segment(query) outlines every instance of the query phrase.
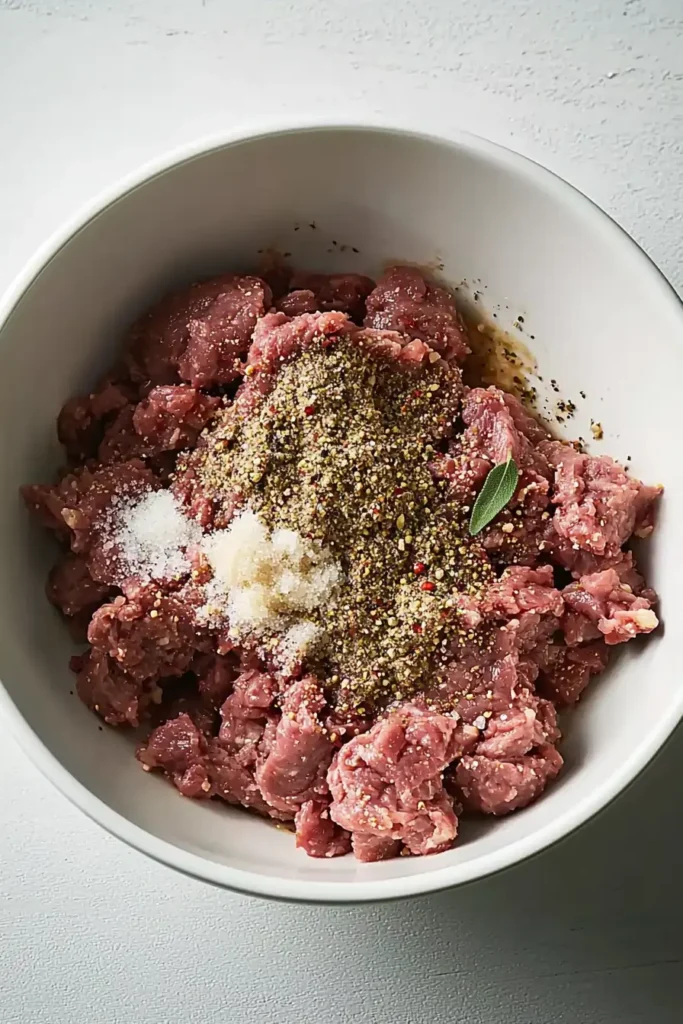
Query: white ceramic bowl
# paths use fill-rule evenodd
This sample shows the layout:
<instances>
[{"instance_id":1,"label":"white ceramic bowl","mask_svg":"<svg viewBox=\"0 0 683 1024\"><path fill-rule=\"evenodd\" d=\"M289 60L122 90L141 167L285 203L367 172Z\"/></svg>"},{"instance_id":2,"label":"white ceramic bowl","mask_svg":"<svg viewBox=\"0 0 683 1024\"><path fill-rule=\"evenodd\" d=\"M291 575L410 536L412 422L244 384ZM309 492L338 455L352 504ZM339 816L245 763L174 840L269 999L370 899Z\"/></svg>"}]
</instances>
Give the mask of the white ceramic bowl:
<instances>
[{"instance_id":1,"label":"white ceramic bowl","mask_svg":"<svg viewBox=\"0 0 683 1024\"><path fill-rule=\"evenodd\" d=\"M683 495L678 438L683 374L683 312L676 296L646 256L608 217L563 181L522 157L469 135L446 140L388 130L352 127L305 127L220 139L173 155L120 184L47 245L16 282L0 312L0 431L5 439L0 455L0 665L2 709L22 748L62 792L111 832L161 861L203 879L242 891L288 899L326 901L375 900L435 890L487 875L545 848L596 813L634 778L673 730L683 712L683 686L676 666L678 622L683 621ZM53 428L62 401L89 384L113 360L125 325L163 291L202 274L255 265L258 251L270 247L292 253L292 263L311 268L376 271L389 260L442 266L445 279L481 282L489 309L500 302L499 323L523 313L545 379L555 378L580 407L571 434L588 436L591 416L605 425L604 451L631 460L634 472L668 487L657 534L647 548L648 576L660 592L668 633L626 650L573 713L564 746L567 769L541 799L522 813L468 827L456 849L437 856L361 865L350 857L316 862L295 849L292 837L241 811L182 799L162 778L141 773L124 730L98 729L98 721L73 695L68 662L72 646L63 624L44 597L45 575L55 551L26 513L17 495L21 482L48 480L60 461Z\"/></svg>"}]
</instances>

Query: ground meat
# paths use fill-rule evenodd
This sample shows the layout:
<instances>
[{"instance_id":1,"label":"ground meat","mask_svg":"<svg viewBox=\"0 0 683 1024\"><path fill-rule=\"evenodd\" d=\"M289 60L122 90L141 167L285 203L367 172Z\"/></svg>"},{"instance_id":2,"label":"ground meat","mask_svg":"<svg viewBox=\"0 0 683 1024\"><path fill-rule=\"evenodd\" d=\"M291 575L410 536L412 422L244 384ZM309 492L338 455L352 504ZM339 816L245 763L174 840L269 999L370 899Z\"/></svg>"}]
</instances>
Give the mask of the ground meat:
<instances>
[{"instance_id":1,"label":"ground meat","mask_svg":"<svg viewBox=\"0 0 683 1024\"><path fill-rule=\"evenodd\" d=\"M211 654L200 654L192 664L192 671L196 674L199 694L212 708L219 709L225 702L233 690L233 685L239 674L239 659L234 655L223 656Z\"/></svg>"},{"instance_id":2,"label":"ground meat","mask_svg":"<svg viewBox=\"0 0 683 1024\"><path fill-rule=\"evenodd\" d=\"M495 387L467 389L461 413L466 429L453 440L446 455L436 462L435 472L450 481L454 499L465 505L473 504L490 469L512 457L520 472L517 491L504 510L482 534L482 541L487 552L500 564L536 566L542 556L544 537L547 527L551 472L549 465L536 446L538 439L547 437L545 430L511 397Z\"/></svg>"},{"instance_id":3,"label":"ground meat","mask_svg":"<svg viewBox=\"0 0 683 1024\"><path fill-rule=\"evenodd\" d=\"M402 851L402 844L400 840L393 839L389 836L379 835L363 832L356 832L351 835L353 853L360 862L375 862L398 857Z\"/></svg>"},{"instance_id":4,"label":"ground meat","mask_svg":"<svg viewBox=\"0 0 683 1024\"><path fill-rule=\"evenodd\" d=\"M113 466L102 466L93 470L84 467L66 476L55 486L30 486L22 488L23 497L30 509L38 515L44 525L62 535L68 527L72 551L79 553L88 553L100 538L107 521L107 516L114 502L122 497L136 497L149 489L156 489L158 484L154 474L141 460L135 459Z\"/></svg>"},{"instance_id":5,"label":"ground meat","mask_svg":"<svg viewBox=\"0 0 683 1024\"><path fill-rule=\"evenodd\" d=\"M652 518L652 506L661 492L661 487L647 487L630 476L608 456L595 457L581 454L560 441L541 442L540 448L555 472L552 501L557 507L553 520L554 531L577 548L598 556L615 556L637 527Z\"/></svg>"},{"instance_id":6,"label":"ground meat","mask_svg":"<svg viewBox=\"0 0 683 1024\"><path fill-rule=\"evenodd\" d=\"M266 816L287 820L293 817L293 811L279 811L265 801L255 777L256 768L268 757L277 727L279 715L272 705L279 692L279 684L274 677L257 669L245 669L234 682L234 689L221 708L222 722L218 738L211 746L209 770L216 795L229 802L251 808Z\"/></svg>"},{"instance_id":7,"label":"ground meat","mask_svg":"<svg viewBox=\"0 0 683 1024\"><path fill-rule=\"evenodd\" d=\"M355 341L362 345L376 356L390 362L400 363L409 368L419 364L437 354L434 349L421 340L411 339L406 335L393 331L364 328L354 334Z\"/></svg>"},{"instance_id":8,"label":"ground meat","mask_svg":"<svg viewBox=\"0 0 683 1024\"><path fill-rule=\"evenodd\" d=\"M47 585L47 594L49 599L64 615L73 617L89 609L93 609L109 596L112 592L109 586L93 580L88 569L88 563L82 555L67 554L50 572Z\"/></svg>"},{"instance_id":9,"label":"ground meat","mask_svg":"<svg viewBox=\"0 0 683 1024\"><path fill-rule=\"evenodd\" d=\"M538 749L537 754L521 757L515 760L504 761L478 756L463 756L456 769L455 777L465 807L470 810L493 815L502 815L526 806L538 797L551 779L557 775L564 763L556 748L549 746Z\"/></svg>"},{"instance_id":10,"label":"ground meat","mask_svg":"<svg viewBox=\"0 0 683 1024\"><path fill-rule=\"evenodd\" d=\"M353 326L344 313L331 312L327 313L303 314L292 319L283 313L269 313L259 321L253 335L253 339L247 358L248 365L263 374L271 375L290 357L308 346L317 338L324 336L331 337L353 331Z\"/></svg>"},{"instance_id":11,"label":"ground meat","mask_svg":"<svg viewBox=\"0 0 683 1024\"><path fill-rule=\"evenodd\" d=\"M207 395L188 385L154 387L147 397L136 406L132 419L135 431L146 443L151 453L194 446L199 435L221 403L219 398Z\"/></svg>"},{"instance_id":12,"label":"ground meat","mask_svg":"<svg viewBox=\"0 0 683 1024\"><path fill-rule=\"evenodd\" d=\"M100 444L97 451L97 459L101 464L108 465L133 459L145 459L151 452L143 439L136 433L133 422L135 408L134 404L128 404L120 410L113 420L105 430Z\"/></svg>"},{"instance_id":13,"label":"ground meat","mask_svg":"<svg viewBox=\"0 0 683 1024\"><path fill-rule=\"evenodd\" d=\"M98 390L88 395L71 398L65 404L59 414L57 424L57 432L59 440L65 447L70 460L75 463L80 462L95 455L107 420L128 404L131 394L131 388L111 380L105 380Z\"/></svg>"},{"instance_id":14,"label":"ground meat","mask_svg":"<svg viewBox=\"0 0 683 1024\"><path fill-rule=\"evenodd\" d=\"M157 385L177 383L180 376L195 386L202 387L229 382L239 375L239 358L246 350L257 320L271 305L271 293L267 285L259 278L226 274L195 285L166 297L136 323L130 332L127 351L127 364L133 380Z\"/></svg>"},{"instance_id":15,"label":"ground meat","mask_svg":"<svg viewBox=\"0 0 683 1024\"><path fill-rule=\"evenodd\" d=\"M351 835L333 822L329 813L329 800L314 799L303 802L295 816L296 836L296 846L301 848L310 856L318 858L334 857L348 853L351 848Z\"/></svg>"},{"instance_id":16,"label":"ground meat","mask_svg":"<svg viewBox=\"0 0 683 1024\"><path fill-rule=\"evenodd\" d=\"M217 799L287 824L302 852L321 859L353 852L361 862L449 850L458 832L458 814L504 814L531 803L562 767L557 709L577 702L592 677L605 670L612 646L656 628L655 593L647 588L625 543L651 534L660 487L647 487L606 456L589 456L558 440L514 397L495 387L463 387L460 365L468 353L466 330L449 293L410 267L392 267L377 284L357 274L295 274L279 265L268 279L226 274L163 298L129 333L125 359L91 394L68 400L58 418L58 433L71 467L51 486L23 488L25 502L68 549L48 577L48 596L76 631L86 626L89 651L72 659L78 695L106 724L139 728L148 737L136 753L144 769L163 773L186 798ZM232 444L229 427L266 409L279 369L315 342L333 356L353 346L373 359L370 387L387 365L404 369L413 397L422 399L425 368L440 375L435 391L452 396L452 407L428 420L428 465L460 528L492 467L512 457L519 470L518 486L509 503L479 535L472 582L436 608L446 624L439 651L417 691L388 705L372 690L358 705L310 652L280 668L280 635L239 639L228 614L218 625L205 615L211 569L202 544L179 542L180 568L157 584L143 584L119 555L117 504L167 486L205 534L226 526L250 498L251 471L215 495L196 469L213 435L206 428L219 408L227 447ZM415 502L404 517L397 506L387 521L411 552L401 584L428 582L439 591L448 580L434 552L421 541ZM371 476L380 484L377 503L405 495L406 486ZM363 441L347 432L341 442L347 461ZM392 431L400 437L407 407L403 398ZM377 601L378 615L393 629L389 604ZM365 488L365 463L349 486ZM326 512L324 473L315 495ZM320 427L313 417L313 444L320 448ZM426 628L416 617L414 634Z\"/></svg>"},{"instance_id":17,"label":"ground meat","mask_svg":"<svg viewBox=\"0 0 683 1024\"><path fill-rule=\"evenodd\" d=\"M637 596L630 585L621 581L618 573L614 568L582 577L578 582L570 584L561 593L568 610L563 627L567 644L574 645L595 639L602 634L608 646L624 642L639 634L652 632L658 626L658 619L651 607L651 601L648 596Z\"/></svg>"},{"instance_id":18,"label":"ground meat","mask_svg":"<svg viewBox=\"0 0 683 1024\"><path fill-rule=\"evenodd\" d=\"M420 854L442 851L450 847L457 833L457 820L450 799L443 789L441 774L446 766L474 743L477 733L454 718L432 713L412 705L406 705L378 722L370 731L349 741L336 754L328 775L328 781L333 798L330 813L335 822L352 833L353 840L360 833L402 842L411 853ZM369 847L354 846L355 855L368 855Z\"/></svg>"},{"instance_id":19,"label":"ground meat","mask_svg":"<svg viewBox=\"0 0 683 1024\"><path fill-rule=\"evenodd\" d=\"M187 347L178 362L179 375L196 387L208 387L228 383L240 375L242 369L240 356L247 352L252 333L259 318L264 315L272 302L268 286L258 278L248 277L233 277L216 297L209 308L199 317L191 319L187 324L188 338Z\"/></svg>"},{"instance_id":20,"label":"ground meat","mask_svg":"<svg viewBox=\"0 0 683 1024\"><path fill-rule=\"evenodd\" d=\"M304 314L312 314L318 311L317 301L313 291L306 289L298 289L288 293L278 300L275 304L275 310L290 317L295 317Z\"/></svg>"},{"instance_id":21,"label":"ground meat","mask_svg":"<svg viewBox=\"0 0 683 1024\"><path fill-rule=\"evenodd\" d=\"M312 295L312 307L306 311L312 312L317 310L328 311L334 310L346 313L354 322L361 323L365 314L365 301L376 285L371 279L358 274L338 274L294 273L289 286L296 290L293 294L307 293ZM280 302L279 309L282 305L291 296L286 296Z\"/></svg>"},{"instance_id":22,"label":"ground meat","mask_svg":"<svg viewBox=\"0 0 683 1024\"><path fill-rule=\"evenodd\" d=\"M489 719L482 741L475 747L475 754L486 758L507 760L522 756L534 748L549 742L554 742L560 737L555 710L549 701L533 700L536 707L528 706L513 706L506 712L501 713Z\"/></svg>"},{"instance_id":23,"label":"ground meat","mask_svg":"<svg viewBox=\"0 0 683 1024\"><path fill-rule=\"evenodd\" d=\"M375 288L366 299L367 314L364 323L367 327L400 332L427 343L447 359L461 363L469 353L466 328L450 294L446 289L428 284L420 272L412 267L399 267L390 268L379 280Z\"/></svg>"},{"instance_id":24,"label":"ground meat","mask_svg":"<svg viewBox=\"0 0 683 1024\"><path fill-rule=\"evenodd\" d=\"M83 656L77 656L71 664L77 675L76 684L79 697L89 708L97 713L107 724L115 726L122 725L138 726L144 712L152 700L160 700L160 691L151 681L134 678L122 670L118 663L101 650L93 649Z\"/></svg>"},{"instance_id":25,"label":"ground meat","mask_svg":"<svg viewBox=\"0 0 683 1024\"><path fill-rule=\"evenodd\" d=\"M141 587L130 597L120 596L97 610L93 616L88 631L88 641L95 648L107 654L123 670L137 680L153 679L180 675L187 670L195 654L195 633L192 618L185 605L173 597L165 596L154 586Z\"/></svg>"},{"instance_id":26,"label":"ground meat","mask_svg":"<svg viewBox=\"0 0 683 1024\"><path fill-rule=\"evenodd\" d=\"M598 643L591 643L572 648L556 644L541 644L532 654L532 658L540 668L539 690L559 706L571 705L577 701L587 686L592 675L602 672L606 666L609 652L602 641Z\"/></svg>"},{"instance_id":27,"label":"ground meat","mask_svg":"<svg viewBox=\"0 0 683 1024\"><path fill-rule=\"evenodd\" d=\"M310 676L292 684L285 694L282 703L282 713L271 750L264 762L256 769L256 780L264 798L269 805L281 811L295 810L303 803L327 792L325 777L333 754L333 746L318 717L326 705L326 700L316 680Z\"/></svg>"},{"instance_id":28,"label":"ground meat","mask_svg":"<svg viewBox=\"0 0 683 1024\"><path fill-rule=\"evenodd\" d=\"M483 602L483 609L489 616L507 618L531 611L541 614L550 614L559 618L563 613L564 607L562 596L554 586L552 566L543 566L536 570L520 566L515 566L504 571L502 575L489 590Z\"/></svg>"},{"instance_id":29,"label":"ground meat","mask_svg":"<svg viewBox=\"0 0 683 1024\"><path fill-rule=\"evenodd\" d=\"M209 796L211 785L205 765L207 750L207 740L188 714L180 714L175 718L164 723L152 732L146 744L139 748L137 755L145 770L158 769L164 771L182 794L189 797Z\"/></svg>"}]
</instances>

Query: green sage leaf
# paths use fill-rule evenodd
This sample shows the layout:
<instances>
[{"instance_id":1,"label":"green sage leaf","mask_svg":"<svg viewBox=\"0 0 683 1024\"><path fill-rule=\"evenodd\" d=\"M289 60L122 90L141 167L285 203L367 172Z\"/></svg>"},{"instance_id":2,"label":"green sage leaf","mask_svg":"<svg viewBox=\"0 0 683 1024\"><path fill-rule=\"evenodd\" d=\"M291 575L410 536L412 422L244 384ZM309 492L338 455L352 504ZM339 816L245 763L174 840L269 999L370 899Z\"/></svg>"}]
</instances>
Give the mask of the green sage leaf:
<instances>
[{"instance_id":1,"label":"green sage leaf","mask_svg":"<svg viewBox=\"0 0 683 1024\"><path fill-rule=\"evenodd\" d=\"M508 456L507 461L493 467L487 476L473 506L469 526L469 532L473 537L479 533L503 510L515 493L519 479L519 470L512 457Z\"/></svg>"}]
</instances>

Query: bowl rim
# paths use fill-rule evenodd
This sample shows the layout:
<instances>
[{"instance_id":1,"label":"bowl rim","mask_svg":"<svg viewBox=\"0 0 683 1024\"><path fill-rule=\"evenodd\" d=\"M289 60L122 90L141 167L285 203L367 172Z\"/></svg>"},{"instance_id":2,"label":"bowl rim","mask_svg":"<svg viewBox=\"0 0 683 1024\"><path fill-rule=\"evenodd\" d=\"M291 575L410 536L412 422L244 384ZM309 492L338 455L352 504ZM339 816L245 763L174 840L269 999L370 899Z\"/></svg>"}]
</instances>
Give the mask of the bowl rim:
<instances>
[{"instance_id":1,"label":"bowl rim","mask_svg":"<svg viewBox=\"0 0 683 1024\"><path fill-rule=\"evenodd\" d=\"M29 726L0 681L0 710L12 736L39 771L81 810L110 833L159 862L195 878L244 894L289 901L323 904L374 902L437 891L481 879L529 858L561 840L599 813L634 780L668 739L683 715L683 690L622 763L619 772L593 786L585 797L533 833L472 861L389 879L373 879L370 865L363 880L343 882L269 876L221 864L186 851L144 830L111 808L67 771ZM557 174L528 157L464 130L454 130L443 136L372 118L358 122L325 118L279 119L209 135L176 147L151 160L99 192L63 224L38 248L0 298L0 333L21 298L61 249L96 217L131 192L180 165L241 144L287 135L342 132L395 135L447 149L474 153L544 191L622 251L652 289L656 301L668 306L683 328L683 303L657 266L624 229L590 199Z\"/></svg>"}]
</instances>

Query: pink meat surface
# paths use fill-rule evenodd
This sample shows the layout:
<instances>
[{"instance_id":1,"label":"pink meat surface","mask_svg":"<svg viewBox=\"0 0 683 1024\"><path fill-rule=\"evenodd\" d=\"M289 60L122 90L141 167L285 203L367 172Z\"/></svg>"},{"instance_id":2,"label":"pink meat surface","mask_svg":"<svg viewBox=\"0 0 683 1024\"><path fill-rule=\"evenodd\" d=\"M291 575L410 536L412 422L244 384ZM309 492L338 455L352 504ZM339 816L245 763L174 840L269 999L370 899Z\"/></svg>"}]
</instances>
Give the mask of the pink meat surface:
<instances>
[{"instance_id":1,"label":"pink meat surface","mask_svg":"<svg viewBox=\"0 0 683 1024\"><path fill-rule=\"evenodd\" d=\"M504 564L535 565L543 555L544 541L549 513L551 469L537 446L540 439L548 437L545 429L524 410L516 399L495 387L468 389L465 395L462 412L465 429L452 443L446 456L437 463L436 472L450 481L455 499L467 505L472 505L486 477L493 466L513 458L520 472L519 483L515 494L504 510L482 534L483 547L498 561Z\"/></svg>"},{"instance_id":2,"label":"pink meat surface","mask_svg":"<svg viewBox=\"0 0 683 1024\"><path fill-rule=\"evenodd\" d=\"M493 815L503 815L526 806L535 800L544 790L548 782L557 776L563 764L563 759L554 747L540 748L536 754L503 761L480 756L463 756L456 769L455 776L465 807L470 810Z\"/></svg>"},{"instance_id":3,"label":"pink meat surface","mask_svg":"<svg viewBox=\"0 0 683 1024\"><path fill-rule=\"evenodd\" d=\"M545 565L535 570L527 567L517 566L505 569L502 575L488 591L483 602L483 610L493 617L511 618L526 612L535 612L542 615L548 614L560 617L565 609L562 595L554 586L553 571L551 566Z\"/></svg>"},{"instance_id":4,"label":"pink meat surface","mask_svg":"<svg viewBox=\"0 0 683 1024\"><path fill-rule=\"evenodd\" d=\"M167 385L153 388L146 397L136 406L132 419L134 430L146 443L152 453L195 446L200 432L207 424L220 404L220 399L206 394L188 385Z\"/></svg>"},{"instance_id":5,"label":"pink meat surface","mask_svg":"<svg viewBox=\"0 0 683 1024\"><path fill-rule=\"evenodd\" d=\"M318 716L326 706L326 700L316 680L312 677L307 677L292 684L284 695L282 702L282 715L278 723L270 752L256 771L256 780L266 803L280 811L294 811L305 802L327 793L326 774L331 761L334 747Z\"/></svg>"},{"instance_id":6,"label":"pink meat surface","mask_svg":"<svg viewBox=\"0 0 683 1024\"><path fill-rule=\"evenodd\" d=\"M652 632L658 625L658 618L652 609L651 594L636 596L630 584L621 581L618 573L614 568L583 576L563 590L562 596L568 610L564 625L565 640L570 646L597 638L602 634L607 644L612 645L625 642L639 634Z\"/></svg>"},{"instance_id":7,"label":"pink meat surface","mask_svg":"<svg viewBox=\"0 0 683 1024\"><path fill-rule=\"evenodd\" d=\"M133 326L128 340L127 363L133 380L154 384L177 384L179 376L198 387L227 383L240 374L240 355L245 353L258 318L264 314L271 304L271 294L267 285L259 278L227 274L194 285L166 297Z\"/></svg>"},{"instance_id":8,"label":"pink meat surface","mask_svg":"<svg viewBox=\"0 0 683 1024\"><path fill-rule=\"evenodd\" d=\"M49 600L67 616L75 616L86 610L95 608L111 594L111 587L96 581L91 577L86 560L82 555L66 554L61 561L54 566L48 577L47 592Z\"/></svg>"},{"instance_id":9,"label":"pink meat surface","mask_svg":"<svg viewBox=\"0 0 683 1024\"><path fill-rule=\"evenodd\" d=\"M296 837L296 844L310 856L317 858L328 858L347 854L351 849L351 839L350 834L334 823L329 812L329 799L318 799L306 800L298 810L295 817Z\"/></svg>"},{"instance_id":10,"label":"pink meat surface","mask_svg":"<svg viewBox=\"0 0 683 1024\"><path fill-rule=\"evenodd\" d=\"M29 486L22 488L23 497L29 508L37 514L43 524L59 534L70 538L72 550L77 553L88 553L99 539L107 523L107 516L115 502L121 499L138 497L147 490L156 489L159 485L154 473L139 458L111 466L103 466L93 469L83 467L64 477L56 486Z\"/></svg>"},{"instance_id":11,"label":"pink meat surface","mask_svg":"<svg viewBox=\"0 0 683 1024\"><path fill-rule=\"evenodd\" d=\"M139 587L133 597L120 596L99 608L92 617L88 631L88 640L92 647L106 654L123 670L138 680L180 675L187 670L195 654L195 632L192 618L184 604L171 596L159 596L157 586Z\"/></svg>"},{"instance_id":12,"label":"pink meat surface","mask_svg":"<svg viewBox=\"0 0 683 1024\"><path fill-rule=\"evenodd\" d=\"M105 380L98 390L88 395L71 398L65 404L59 414L57 424L58 439L64 446L70 459L76 463L95 455L107 421L129 403L132 393L131 388L111 380Z\"/></svg>"},{"instance_id":13,"label":"pink meat surface","mask_svg":"<svg viewBox=\"0 0 683 1024\"><path fill-rule=\"evenodd\" d=\"M428 344L450 361L462 362L470 352L465 325L455 306L452 296L446 289L428 283L420 272L414 268L398 266L390 269L380 278L376 286L366 299L367 313L364 322L366 327L400 332Z\"/></svg>"},{"instance_id":14,"label":"pink meat surface","mask_svg":"<svg viewBox=\"0 0 683 1024\"><path fill-rule=\"evenodd\" d=\"M78 694L82 701L108 724L138 726L151 701L160 699L161 693L151 680L135 678L124 672L116 661L101 650L93 648L85 656L76 656L72 661L72 667L77 674L76 684Z\"/></svg>"},{"instance_id":15,"label":"pink meat surface","mask_svg":"<svg viewBox=\"0 0 683 1024\"><path fill-rule=\"evenodd\" d=\"M439 852L450 847L457 833L457 819L450 799L443 789L442 771L476 741L477 731L462 724L459 719L429 712L414 705L405 705L378 722L366 733L351 740L336 754L328 775L328 782L333 799L330 811L332 819L351 833L356 856L368 856L369 848L362 843L356 844L356 834L364 834L400 842L413 854Z\"/></svg>"},{"instance_id":16,"label":"pink meat surface","mask_svg":"<svg viewBox=\"0 0 683 1024\"><path fill-rule=\"evenodd\" d=\"M538 689L559 706L569 706L578 700L588 684L592 675L602 672L607 664L609 653L603 641L596 643L587 643L573 648L557 644L540 645L532 654L533 659L540 669Z\"/></svg>"},{"instance_id":17,"label":"pink meat surface","mask_svg":"<svg viewBox=\"0 0 683 1024\"><path fill-rule=\"evenodd\" d=\"M248 354L247 361L248 365L261 373L271 375L289 358L312 344L317 338L332 337L353 332L354 327L345 314L336 312L305 314L292 318L283 313L268 313L258 322Z\"/></svg>"},{"instance_id":18,"label":"pink meat surface","mask_svg":"<svg viewBox=\"0 0 683 1024\"><path fill-rule=\"evenodd\" d=\"M370 278L357 274L295 273L290 282L290 288L310 293L313 297L312 310L332 311L330 310L345 312L352 320L361 323L365 314L365 301L376 285Z\"/></svg>"},{"instance_id":19,"label":"pink meat surface","mask_svg":"<svg viewBox=\"0 0 683 1024\"><path fill-rule=\"evenodd\" d=\"M553 527L557 534L577 548L598 556L615 556L634 531L644 528L649 530L654 504L661 492L660 487L648 487L627 475L619 465L607 456L594 457L579 453L569 446L557 441L541 442L540 448L554 470L554 486L552 500L557 509L553 517Z\"/></svg>"}]
</instances>

